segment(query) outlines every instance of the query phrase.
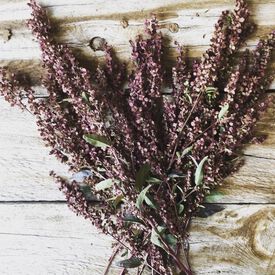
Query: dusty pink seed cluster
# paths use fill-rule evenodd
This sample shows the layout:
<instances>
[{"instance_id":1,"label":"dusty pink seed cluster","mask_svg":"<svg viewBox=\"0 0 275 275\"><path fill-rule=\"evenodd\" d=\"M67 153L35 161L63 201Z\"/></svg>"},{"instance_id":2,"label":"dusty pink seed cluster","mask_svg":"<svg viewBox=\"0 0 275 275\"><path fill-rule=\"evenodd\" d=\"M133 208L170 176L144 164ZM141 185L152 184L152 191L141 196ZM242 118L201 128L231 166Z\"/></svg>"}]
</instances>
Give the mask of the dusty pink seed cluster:
<instances>
[{"instance_id":1,"label":"dusty pink seed cluster","mask_svg":"<svg viewBox=\"0 0 275 275\"><path fill-rule=\"evenodd\" d=\"M46 145L52 148L51 153L67 165L73 174L71 179L65 179L51 172L66 197L69 206L78 214L82 215L105 233L113 236L123 250L128 251L128 260L119 264L124 267L142 265L147 265L157 274L173 274L173 268L177 267L185 274L192 274L187 255L188 239L188 228L191 218L203 202L206 195L236 169L235 155L242 145L252 139L252 131L261 112L265 110L269 101L265 94L271 80L267 73L268 64L275 42L275 31L265 40L261 40L254 51L246 51L240 56L238 51L252 28L248 21L249 13L245 0L236 0L235 10L223 12L216 25L210 46L201 59L191 62L186 58L183 48L178 45L179 54L170 74L164 70L163 61L164 50L162 33L158 30L158 23L155 17L145 23L146 38L139 36L131 42L134 70L128 75L125 66L118 61L109 45L104 45L105 63L94 72L80 65L68 47L55 42L50 21L45 10L33 0L28 3L32 9L32 17L27 23L39 42L42 52L42 61L46 72L43 78L43 85L48 89L47 99L38 99L29 85L25 85L14 75L10 75L2 68L0 75L0 93L12 104L28 110L35 115L40 134ZM162 88L172 82L169 96ZM184 253L186 261L178 256L181 249ZM172 76L169 82L164 78L168 75Z\"/></svg>"}]
</instances>

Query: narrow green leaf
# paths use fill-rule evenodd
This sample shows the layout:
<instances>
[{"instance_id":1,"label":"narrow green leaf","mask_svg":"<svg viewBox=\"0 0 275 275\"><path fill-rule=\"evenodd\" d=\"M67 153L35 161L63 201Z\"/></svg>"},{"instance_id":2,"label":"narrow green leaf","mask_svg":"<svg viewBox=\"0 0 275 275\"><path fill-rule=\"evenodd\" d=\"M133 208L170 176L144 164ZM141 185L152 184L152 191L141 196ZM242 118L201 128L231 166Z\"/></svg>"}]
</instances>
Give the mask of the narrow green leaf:
<instances>
[{"instance_id":1,"label":"narrow green leaf","mask_svg":"<svg viewBox=\"0 0 275 275\"><path fill-rule=\"evenodd\" d=\"M198 167L198 164L196 160L191 156L190 157L196 166Z\"/></svg>"},{"instance_id":2,"label":"narrow green leaf","mask_svg":"<svg viewBox=\"0 0 275 275\"><path fill-rule=\"evenodd\" d=\"M101 167L97 167L97 171L100 172L106 172L106 169Z\"/></svg>"},{"instance_id":3,"label":"narrow green leaf","mask_svg":"<svg viewBox=\"0 0 275 275\"><path fill-rule=\"evenodd\" d=\"M210 87L206 87L206 93L213 93L217 91L217 88L216 87L208 86Z\"/></svg>"},{"instance_id":4,"label":"narrow green leaf","mask_svg":"<svg viewBox=\"0 0 275 275\"><path fill-rule=\"evenodd\" d=\"M146 196L146 194L151 187L153 185L148 185L146 188L141 191L137 199L136 204L137 208L140 209L141 209L141 208Z\"/></svg>"},{"instance_id":5,"label":"narrow green leaf","mask_svg":"<svg viewBox=\"0 0 275 275\"><path fill-rule=\"evenodd\" d=\"M184 209L184 205L182 204L178 204L178 214L181 215L183 213Z\"/></svg>"},{"instance_id":6,"label":"narrow green leaf","mask_svg":"<svg viewBox=\"0 0 275 275\"><path fill-rule=\"evenodd\" d=\"M125 249L125 252L120 256L123 257L128 256L128 249Z\"/></svg>"},{"instance_id":7,"label":"narrow green leaf","mask_svg":"<svg viewBox=\"0 0 275 275\"><path fill-rule=\"evenodd\" d=\"M222 198L224 194L220 192L216 191L212 191L209 195L205 197L205 201L209 203L213 203L218 201Z\"/></svg>"},{"instance_id":8,"label":"narrow green leaf","mask_svg":"<svg viewBox=\"0 0 275 275\"><path fill-rule=\"evenodd\" d=\"M72 98L66 98L58 102L60 104L68 102L70 103L74 101L73 100Z\"/></svg>"},{"instance_id":9,"label":"narrow green leaf","mask_svg":"<svg viewBox=\"0 0 275 275\"><path fill-rule=\"evenodd\" d=\"M156 210L157 210L157 207L155 202L151 196L149 195L145 195L145 201L147 205Z\"/></svg>"},{"instance_id":10,"label":"narrow green leaf","mask_svg":"<svg viewBox=\"0 0 275 275\"><path fill-rule=\"evenodd\" d=\"M227 103L223 106L222 106L220 111L218 115L218 119L220 120L224 118L224 117L227 113L229 108L229 104Z\"/></svg>"},{"instance_id":11,"label":"narrow green leaf","mask_svg":"<svg viewBox=\"0 0 275 275\"><path fill-rule=\"evenodd\" d=\"M149 183L158 184L162 182L160 179L154 177L150 177L145 181Z\"/></svg>"},{"instance_id":12,"label":"narrow green leaf","mask_svg":"<svg viewBox=\"0 0 275 275\"><path fill-rule=\"evenodd\" d=\"M179 173L173 172L167 175L169 176L167 177L172 178L182 178L186 176L184 175Z\"/></svg>"},{"instance_id":13,"label":"narrow green leaf","mask_svg":"<svg viewBox=\"0 0 275 275\"><path fill-rule=\"evenodd\" d=\"M151 233L151 237L150 240L153 244L159 247L160 247L165 250L165 248L162 242L161 242L159 233L162 234L165 229L166 228L162 227L158 226L157 231L158 229L158 233L155 229L152 229Z\"/></svg>"},{"instance_id":14,"label":"narrow green leaf","mask_svg":"<svg viewBox=\"0 0 275 275\"><path fill-rule=\"evenodd\" d=\"M133 215L127 215L123 217L123 219L125 222L134 223L138 223L144 225L144 222L140 219L137 217Z\"/></svg>"},{"instance_id":15,"label":"narrow green leaf","mask_svg":"<svg viewBox=\"0 0 275 275\"><path fill-rule=\"evenodd\" d=\"M164 235L164 239L165 239L169 246L176 246L178 241L176 237L175 236L171 234L166 234L168 235Z\"/></svg>"},{"instance_id":16,"label":"narrow green leaf","mask_svg":"<svg viewBox=\"0 0 275 275\"><path fill-rule=\"evenodd\" d=\"M193 149L193 145L190 146L184 149L181 155L181 158L186 155Z\"/></svg>"},{"instance_id":17,"label":"narrow green leaf","mask_svg":"<svg viewBox=\"0 0 275 275\"><path fill-rule=\"evenodd\" d=\"M123 195L120 195L113 197L107 200L108 201L113 201L113 204L115 208L124 200L124 196Z\"/></svg>"},{"instance_id":18,"label":"narrow green leaf","mask_svg":"<svg viewBox=\"0 0 275 275\"><path fill-rule=\"evenodd\" d=\"M104 180L95 185L95 190L98 191L104 190L110 188L114 183L112 179L107 179L105 180Z\"/></svg>"},{"instance_id":19,"label":"narrow green leaf","mask_svg":"<svg viewBox=\"0 0 275 275\"><path fill-rule=\"evenodd\" d=\"M134 257L131 258L117 262L116 264L118 267L129 268L135 268L139 267L142 263L141 259Z\"/></svg>"},{"instance_id":20,"label":"narrow green leaf","mask_svg":"<svg viewBox=\"0 0 275 275\"><path fill-rule=\"evenodd\" d=\"M98 147L104 149L105 149L111 145L110 141L105 137L99 135L93 134L87 134L83 136L84 140L88 143L96 147Z\"/></svg>"},{"instance_id":21,"label":"narrow green leaf","mask_svg":"<svg viewBox=\"0 0 275 275\"><path fill-rule=\"evenodd\" d=\"M207 161L208 157L207 155L206 157L204 157L198 165L195 172L195 182L196 186L198 186L202 184L203 179L204 175L203 170L204 163Z\"/></svg>"},{"instance_id":22,"label":"narrow green leaf","mask_svg":"<svg viewBox=\"0 0 275 275\"><path fill-rule=\"evenodd\" d=\"M137 190L141 190L143 185L144 185L146 181L150 174L150 165L148 163L144 163L146 164L142 165L137 173L136 178L135 186Z\"/></svg>"},{"instance_id":23,"label":"narrow green leaf","mask_svg":"<svg viewBox=\"0 0 275 275\"><path fill-rule=\"evenodd\" d=\"M84 100L84 101L88 103L89 101L89 99L86 93L86 92L83 91L81 95Z\"/></svg>"}]
</instances>

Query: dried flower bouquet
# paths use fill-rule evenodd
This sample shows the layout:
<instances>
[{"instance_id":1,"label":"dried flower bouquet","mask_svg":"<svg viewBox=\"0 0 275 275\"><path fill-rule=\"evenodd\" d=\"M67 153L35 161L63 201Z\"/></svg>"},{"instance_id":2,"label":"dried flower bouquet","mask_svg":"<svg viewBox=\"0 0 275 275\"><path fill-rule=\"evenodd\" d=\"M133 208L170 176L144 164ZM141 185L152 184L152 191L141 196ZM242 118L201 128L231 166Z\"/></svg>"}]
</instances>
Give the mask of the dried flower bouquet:
<instances>
[{"instance_id":1,"label":"dried flower bouquet","mask_svg":"<svg viewBox=\"0 0 275 275\"><path fill-rule=\"evenodd\" d=\"M146 21L145 27L146 37L138 36L136 40L131 42L134 70L128 74L125 66L117 61L111 47L105 43L103 48L106 58L106 63L95 71L82 67L68 47L55 42L51 24L45 10L31 0L32 17L27 24L38 40L42 51L42 60L46 73L43 77L43 84L49 93L47 99L37 99L30 85L22 84L14 74L11 78L4 67L1 71L0 91L3 96L13 105L18 105L35 115L40 135L55 156L69 167L73 174L70 180L51 173L66 196L68 204L76 213L82 215L103 232L113 237L117 243L113 256L121 251L128 256L117 264L125 269L139 266L139 275L147 265L157 274L192 274L188 259L188 228L192 217L202 205L206 196L230 174L236 170L235 155L242 145L253 138L252 131L261 112L265 110L270 99L264 95L272 79L267 73L268 62L274 49L275 31L265 40L261 40L253 51L246 50L241 56L238 51L245 39L253 30L248 20L249 12L245 1L237 0L234 12L224 11L215 26L215 31L209 48L200 60L189 63L182 47L178 45L178 56L175 65L170 73L165 72L163 65L163 36L159 30L156 18ZM170 81L171 94L164 94L163 87ZM29 103L23 101L24 96Z\"/></svg>"}]
</instances>

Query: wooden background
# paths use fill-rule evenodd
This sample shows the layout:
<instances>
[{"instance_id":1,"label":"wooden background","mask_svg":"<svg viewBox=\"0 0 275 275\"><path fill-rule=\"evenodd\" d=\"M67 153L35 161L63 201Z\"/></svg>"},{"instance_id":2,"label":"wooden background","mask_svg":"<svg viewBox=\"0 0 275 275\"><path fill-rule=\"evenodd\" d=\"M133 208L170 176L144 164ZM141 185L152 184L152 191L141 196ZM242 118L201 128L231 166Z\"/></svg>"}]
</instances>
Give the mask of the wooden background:
<instances>
[{"instance_id":1,"label":"wooden background","mask_svg":"<svg viewBox=\"0 0 275 275\"><path fill-rule=\"evenodd\" d=\"M7 275L65 274L76 275L101 275L111 252L111 239L98 233L88 222L70 212L67 207L61 194L48 174L53 169L63 176L67 170L49 155L38 136L34 120L31 115L12 108L0 97L0 274ZM258 123L257 133L269 134L267 139L262 145L247 145L243 151L245 164L238 173L226 180L220 191L224 194L214 205L223 209L206 218L194 218L191 230L190 255L195 274L249 274L270 275L275 274L275 154L275 105L272 105ZM156 13L160 21L163 33L169 38L167 44L171 58L175 53L171 41L176 40L190 47L190 53L194 56L199 56L207 47L217 18L221 11L234 6L234 0L149 0L145 1L123 0L44 0L39 2L47 7L58 26L57 38L73 47L80 58L91 62L102 53L94 53L88 46L90 39L96 36L103 37L116 48L120 58L128 60L130 53L128 41L143 29L143 21L152 12ZM24 22L30 15L30 11L26 5L26 1L16 0L0 0L0 65L7 65L13 69L31 73L33 82L40 96L44 91L39 86L39 78L42 72L39 60L40 52L37 44ZM256 33L248 42L248 47L254 47L259 38L263 37L275 28L275 0L249 0L253 20L259 25ZM109 274L119 274L119 269L114 267ZM126 28L122 28L122 21L129 23ZM275 87L273 82L270 92Z\"/></svg>"}]
</instances>

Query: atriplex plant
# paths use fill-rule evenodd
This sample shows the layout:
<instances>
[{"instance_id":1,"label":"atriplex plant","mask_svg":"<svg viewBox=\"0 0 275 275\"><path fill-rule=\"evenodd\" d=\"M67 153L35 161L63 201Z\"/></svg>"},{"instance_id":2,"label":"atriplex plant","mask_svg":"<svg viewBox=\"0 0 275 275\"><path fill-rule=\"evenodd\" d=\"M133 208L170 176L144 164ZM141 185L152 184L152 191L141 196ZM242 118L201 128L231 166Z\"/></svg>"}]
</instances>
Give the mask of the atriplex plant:
<instances>
[{"instance_id":1,"label":"atriplex plant","mask_svg":"<svg viewBox=\"0 0 275 275\"><path fill-rule=\"evenodd\" d=\"M42 60L46 73L43 77L43 83L48 91L47 99L37 99L30 85L22 85L14 74L11 78L4 68L1 72L1 94L12 104L28 110L35 115L42 139L60 161L66 163L74 174L69 180L52 173L66 197L69 205L74 211L88 219L103 232L112 236L117 242L115 254L122 250L128 253L127 259L118 263L123 268L140 267L139 274L143 272L144 266L148 266L157 274L173 274L177 270L182 274L192 274L188 259L188 228L191 218L204 201L205 196L237 168L234 160L236 152L245 143L252 139L252 130L260 114L266 107L269 100L264 94L272 79L267 76L267 64L274 46L275 31L265 40L261 40L254 51L237 52L252 28L248 21L249 13L246 3L242 0L236 0L235 10L223 12L216 25L210 47L200 60L188 63L182 47L178 46L179 54L171 75L163 70L163 37L159 31L156 18L146 21L146 39L140 36L131 42L134 70L128 75L124 66L115 59L111 46L104 45L106 63L93 72L81 66L67 46L56 43L53 37L51 24L44 9L31 0L32 17L27 24L38 40L42 51ZM167 75L171 78L171 95L163 93ZM29 103L24 103L24 96Z\"/></svg>"}]
</instances>

